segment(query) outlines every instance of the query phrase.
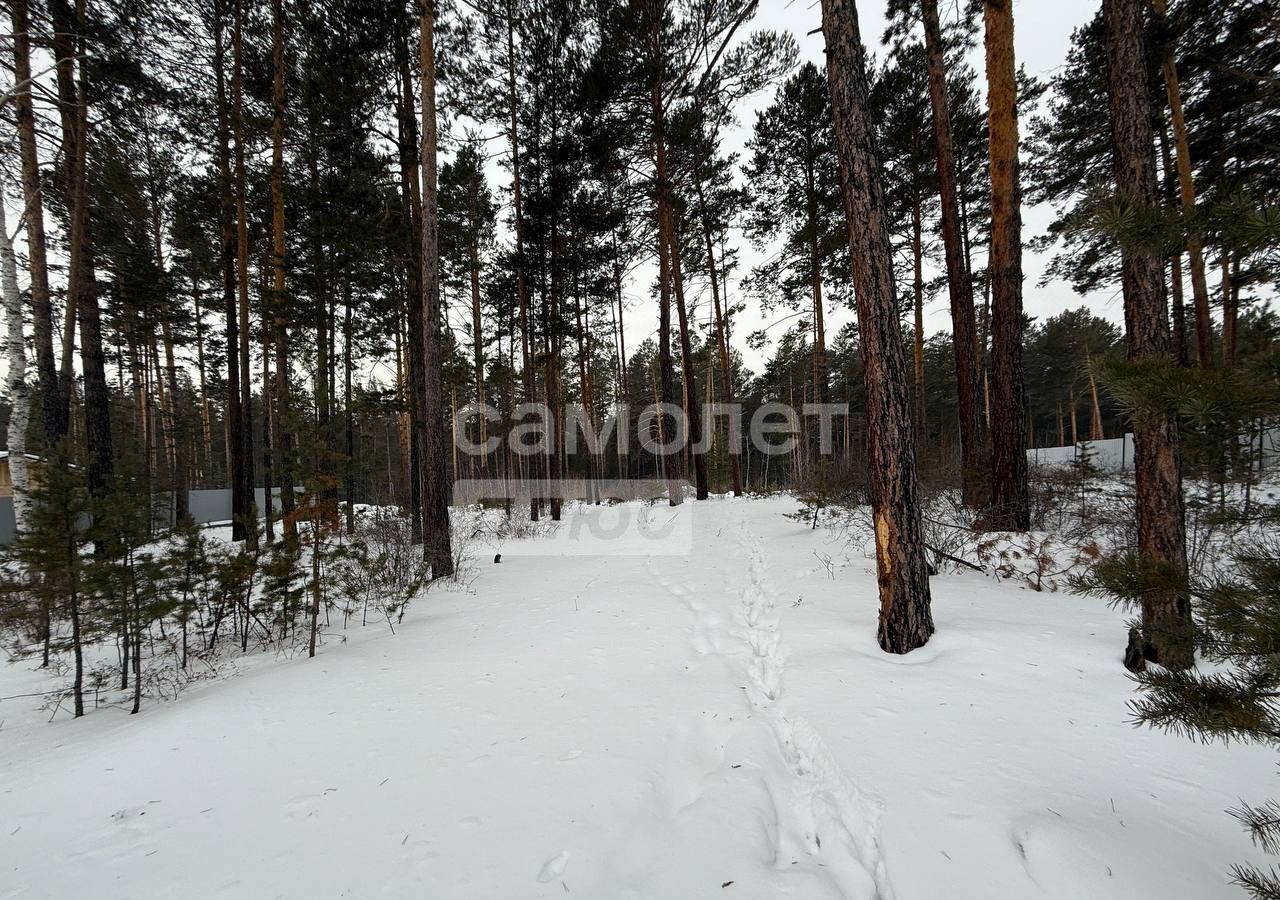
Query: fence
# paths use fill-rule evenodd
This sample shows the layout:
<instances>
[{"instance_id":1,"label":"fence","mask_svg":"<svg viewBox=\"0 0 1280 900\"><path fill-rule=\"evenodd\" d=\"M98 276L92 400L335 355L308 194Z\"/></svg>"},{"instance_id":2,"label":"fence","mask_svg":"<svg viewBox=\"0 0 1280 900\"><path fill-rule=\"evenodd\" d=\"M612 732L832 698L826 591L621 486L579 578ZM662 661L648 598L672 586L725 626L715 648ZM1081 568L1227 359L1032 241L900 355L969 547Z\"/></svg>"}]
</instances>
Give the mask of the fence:
<instances>
[{"instance_id":1,"label":"fence","mask_svg":"<svg viewBox=\"0 0 1280 900\"><path fill-rule=\"evenodd\" d=\"M196 524L230 523L231 519L231 489L201 489L189 491L189 507L192 518ZM175 521L172 491L154 495L153 515L157 527L170 527ZM12 497L0 497L0 545L7 545L13 541L15 533L15 522ZM256 491L255 501L260 511L265 509L266 490L259 487ZM273 491L273 506L276 511L281 510L280 489L276 487ZM303 489L299 487L294 490L301 495Z\"/></svg>"},{"instance_id":2,"label":"fence","mask_svg":"<svg viewBox=\"0 0 1280 900\"><path fill-rule=\"evenodd\" d=\"M1134 462L1133 434L1128 433L1122 438L1093 441L1083 441L1076 445L1060 447L1038 448L1027 451L1028 461L1033 464L1050 465L1069 465L1087 450L1095 466L1104 471L1115 472L1132 471ZM1263 465L1272 465L1280 460L1280 429L1271 429L1249 437L1250 445L1249 449Z\"/></svg>"},{"instance_id":3,"label":"fence","mask_svg":"<svg viewBox=\"0 0 1280 900\"><path fill-rule=\"evenodd\" d=\"M1134 451L1132 434L1125 434L1123 438L1110 439L1094 441L1083 441L1078 444L1060 447L1038 448L1027 451L1028 461L1035 465L1069 465L1086 452L1090 453L1093 465L1104 471L1119 472L1132 470Z\"/></svg>"},{"instance_id":4,"label":"fence","mask_svg":"<svg viewBox=\"0 0 1280 900\"><path fill-rule=\"evenodd\" d=\"M1091 452L1093 464L1103 471L1119 472L1132 471L1134 454L1132 434L1125 434L1123 438L1081 442L1072 446L1031 449L1027 451L1028 462L1039 465L1068 465L1079 457L1085 447ZM203 489L189 491L189 507L193 519L198 525L231 521L231 489ZM1264 463L1273 464L1280 460L1280 429L1273 429L1263 433L1254 449ZM0 546L11 543L16 533L12 497L0 497ZM172 493L158 494L154 511L158 527L173 525L174 518ZM259 510L265 509L265 489L257 488L255 501ZM279 488L273 490L273 507L280 510ZM299 487L294 490L301 494L303 488Z\"/></svg>"}]
</instances>

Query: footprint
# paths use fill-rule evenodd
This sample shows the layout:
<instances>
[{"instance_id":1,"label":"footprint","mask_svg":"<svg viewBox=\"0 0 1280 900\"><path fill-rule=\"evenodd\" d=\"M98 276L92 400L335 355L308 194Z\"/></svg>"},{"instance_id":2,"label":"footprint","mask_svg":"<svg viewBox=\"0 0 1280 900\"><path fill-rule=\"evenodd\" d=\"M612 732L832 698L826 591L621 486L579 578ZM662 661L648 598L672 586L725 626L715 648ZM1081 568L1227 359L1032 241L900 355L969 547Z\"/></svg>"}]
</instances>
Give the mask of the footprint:
<instances>
[{"instance_id":1,"label":"footprint","mask_svg":"<svg viewBox=\"0 0 1280 900\"><path fill-rule=\"evenodd\" d=\"M284 810L286 818L293 820L301 820L317 815L317 802L321 795L307 794L291 798L285 803Z\"/></svg>"},{"instance_id":2,"label":"footprint","mask_svg":"<svg viewBox=\"0 0 1280 900\"><path fill-rule=\"evenodd\" d=\"M563 874L570 856L569 852L565 850L547 860L543 865L537 876L537 881L541 883L548 883L558 878Z\"/></svg>"}]
</instances>

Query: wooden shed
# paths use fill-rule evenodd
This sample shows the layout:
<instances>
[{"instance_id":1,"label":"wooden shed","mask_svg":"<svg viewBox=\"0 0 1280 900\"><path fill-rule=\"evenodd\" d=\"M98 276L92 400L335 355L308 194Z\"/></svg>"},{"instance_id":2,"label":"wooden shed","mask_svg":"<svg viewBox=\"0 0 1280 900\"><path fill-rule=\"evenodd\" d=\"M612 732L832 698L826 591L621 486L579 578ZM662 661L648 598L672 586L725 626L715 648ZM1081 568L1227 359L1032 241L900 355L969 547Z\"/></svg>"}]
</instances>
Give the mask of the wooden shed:
<instances>
[{"instance_id":1,"label":"wooden shed","mask_svg":"<svg viewBox=\"0 0 1280 900\"><path fill-rule=\"evenodd\" d=\"M13 487L9 464L9 451L3 449L0 453L0 497L13 497ZM44 463L44 458L31 454L26 454L29 477L32 481L33 485L39 481Z\"/></svg>"}]
</instances>

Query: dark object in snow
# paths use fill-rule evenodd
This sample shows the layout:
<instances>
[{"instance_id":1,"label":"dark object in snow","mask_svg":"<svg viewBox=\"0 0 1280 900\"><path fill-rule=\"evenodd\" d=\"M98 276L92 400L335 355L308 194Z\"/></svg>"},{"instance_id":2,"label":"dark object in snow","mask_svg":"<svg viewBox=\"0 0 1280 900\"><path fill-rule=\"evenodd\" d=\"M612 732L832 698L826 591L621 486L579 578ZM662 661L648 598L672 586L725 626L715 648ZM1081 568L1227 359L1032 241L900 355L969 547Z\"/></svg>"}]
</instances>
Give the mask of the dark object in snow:
<instances>
[{"instance_id":1,"label":"dark object in snow","mask_svg":"<svg viewBox=\"0 0 1280 900\"><path fill-rule=\"evenodd\" d=\"M726 888L734 883L732 880L724 882L721 886L723 888L721 889Z\"/></svg>"},{"instance_id":2,"label":"dark object in snow","mask_svg":"<svg viewBox=\"0 0 1280 900\"><path fill-rule=\"evenodd\" d=\"M501 553L496 553L494 559L494 563L498 565L501 561Z\"/></svg>"},{"instance_id":3,"label":"dark object in snow","mask_svg":"<svg viewBox=\"0 0 1280 900\"><path fill-rule=\"evenodd\" d=\"M1125 668L1134 673L1144 672L1146 668L1146 659L1142 650L1142 641L1137 627L1129 628L1128 643L1124 657Z\"/></svg>"},{"instance_id":4,"label":"dark object in snow","mask_svg":"<svg viewBox=\"0 0 1280 900\"><path fill-rule=\"evenodd\" d=\"M986 570L985 566L975 564L969 561L944 552L936 548L926 544L926 549L938 556L940 559L944 559L966 567L975 571L985 574ZM933 576L940 574L938 568L930 562L928 564L928 575Z\"/></svg>"}]
</instances>

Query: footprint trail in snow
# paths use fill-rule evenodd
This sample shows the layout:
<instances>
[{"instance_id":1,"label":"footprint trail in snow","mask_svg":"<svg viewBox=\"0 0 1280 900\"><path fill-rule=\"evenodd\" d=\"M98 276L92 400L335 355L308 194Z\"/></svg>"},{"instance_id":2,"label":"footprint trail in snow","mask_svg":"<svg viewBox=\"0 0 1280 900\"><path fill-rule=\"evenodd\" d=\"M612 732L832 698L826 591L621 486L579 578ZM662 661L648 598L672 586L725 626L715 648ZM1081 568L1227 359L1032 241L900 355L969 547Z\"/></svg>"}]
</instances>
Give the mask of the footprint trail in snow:
<instances>
[{"instance_id":1,"label":"footprint trail in snow","mask_svg":"<svg viewBox=\"0 0 1280 900\"><path fill-rule=\"evenodd\" d=\"M763 544L742 522L737 543L745 559L745 584L739 576L740 587L710 592L706 603L691 599L684 590L660 577L664 587L684 601L694 616L690 642L698 655L719 654L731 659L744 679L742 689L753 715L767 723L776 743L779 758L750 760L760 772L775 809L764 823L774 848L773 867L785 871L802 866L822 873L839 896L853 900L893 900L894 896L878 841L879 806L848 777L814 728L803 718L786 713L785 666L776 598L769 584Z\"/></svg>"}]
</instances>

